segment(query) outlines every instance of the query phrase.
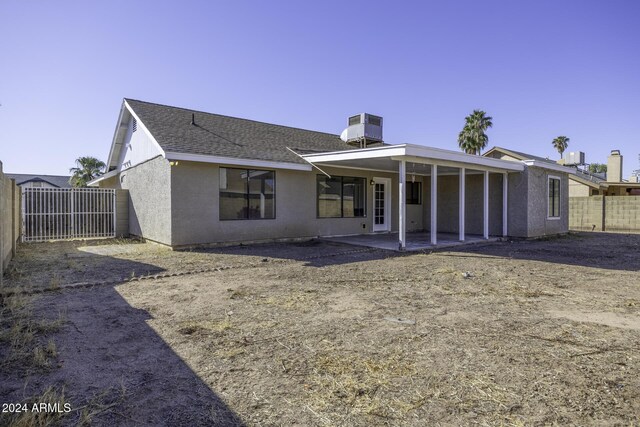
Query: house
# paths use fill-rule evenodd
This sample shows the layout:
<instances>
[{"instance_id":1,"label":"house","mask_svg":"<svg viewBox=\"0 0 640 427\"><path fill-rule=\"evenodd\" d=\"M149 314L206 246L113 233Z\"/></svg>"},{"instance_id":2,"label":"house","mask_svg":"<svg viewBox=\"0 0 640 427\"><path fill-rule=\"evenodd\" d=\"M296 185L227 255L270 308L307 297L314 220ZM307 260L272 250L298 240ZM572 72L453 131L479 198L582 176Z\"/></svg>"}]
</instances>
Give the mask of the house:
<instances>
[{"instance_id":1,"label":"house","mask_svg":"<svg viewBox=\"0 0 640 427\"><path fill-rule=\"evenodd\" d=\"M589 171L577 168L575 173L570 178L569 197L608 196L619 196L640 195L640 183L637 182L637 176L632 177L629 181L623 180L622 175L622 171L623 157L619 150L612 150L607 162L607 172L603 174L589 172Z\"/></svg>"},{"instance_id":2,"label":"house","mask_svg":"<svg viewBox=\"0 0 640 427\"><path fill-rule=\"evenodd\" d=\"M349 126L341 136L208 113L124 98L108 158L108 172L89 184L98 187L129 189L129 225L131 234L174 247L194 245L396 232L399 249L405 249L410 231L428 231L430 244L437 244L443 234L463 242L472 236L487 238L493 236L534 237L568 232L568 179L571 169L534 158L519 160L493 151L494 156L477 156L455 151L410 144L390 145L382 142L382 118L367 114L349 117Z\"/></svg>"},{"instance_id":3,"label":"house","mask_svg":"<svg viewBox=\"0 0 640 427\"><path fill-rule=\"evenodd\" d=\"M71 188L69 181L71 177L69 176L45 175L19 174L6 174L9 178L14 179L17 185L22 188Z\"/></svg>"}]
</instances>

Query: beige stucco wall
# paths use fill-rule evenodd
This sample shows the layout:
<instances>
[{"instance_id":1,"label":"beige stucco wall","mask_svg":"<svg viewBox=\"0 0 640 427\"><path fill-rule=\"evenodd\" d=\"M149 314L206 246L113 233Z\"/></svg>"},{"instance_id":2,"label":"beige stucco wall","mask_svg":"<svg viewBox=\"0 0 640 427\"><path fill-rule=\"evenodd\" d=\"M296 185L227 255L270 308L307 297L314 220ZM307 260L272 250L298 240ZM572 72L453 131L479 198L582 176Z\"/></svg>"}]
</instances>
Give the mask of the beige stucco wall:
<instances>
[{"instance_id":1,"label":"beige stucco wall","mask_svg":"<svg viewBox=\"0 0 640 427\"><path fill-rule=\"evenodd\" d=\"M260 220L219 220L219 165L194 162L182 162L171 168L172 234L172 246L209 243L251 241L291 238L368 233L372 231L373 189L368 183L374 176L392 179L391 189L392 199L391 220L392 231L397 231L398 213L398 185L397 178L388 173L332 168L323 168L327 173L337 176L365 177L367 184L367 216L363 218L317 218L316 207L316 176L321 172L296 171L277 169L275 177L276 197L276 218ZM420 224L420 208L413 207L407 214L409 223Z\"/></svg>"},{"instance_id":2,"label":"beige stucco wall","mask_svg":"<svg viewBox=\"0 0 640 427\"><path fill-rule=\"evenodd\" d=\"M459 233L459 175L438 175L438 212L437 216L438 232ZM484 197L483 184L483 173L468 172L465 177L465 233L471 235L483 235L483 201ZM502 178L501 174L490 173L489 180L489 235L502 235ZM426 230L430 230L430 220L431 210L430 206L431 194L431 177L426 177L426 187L425 198L427 202L425 206Z\"/></svg>"},{"instance_id":3,"label":"beige stucco wall","mask_svg":"<svg viewBox=\"0 0 640 427\"><path fill-rule=\"evenodd\" d=\"M168 161L160 156L140 164L123 172L105 185L105 187L111 184L110 188L120 188L129 190L128 216L129 222L128 226L130 234L143 237L164 244L171 245L171 167Z\"/></svg>"},{"instance_id":4,"label":"beige stucco wall","mask_svg":"<svg viewBox=\"0 0 640 427\"><path fill-rule=\"evenodd\" d=\"M569 226L569 200L568 193L569 189L568 176L566 173L557 172L535 167L527 167L528 193L528 198L527 202L528 206L528 224L527 237L535 237L549 235L559 234L568 232ZM560 190L560 198L561 202L559 219L548 219L548 178L551 176L558 177L561 179Z\"/></svg>"},{"instance_id":5,"label":"beige stucco wall","mask_svg":"<svg viewBox=\"0 0 640 427\"><path fill-rule=\"evenodd\" d=\"M569 183L569 197L587 197L591 195L591 187L576 181L570 180Z\"/></svg>"}]
</instances>

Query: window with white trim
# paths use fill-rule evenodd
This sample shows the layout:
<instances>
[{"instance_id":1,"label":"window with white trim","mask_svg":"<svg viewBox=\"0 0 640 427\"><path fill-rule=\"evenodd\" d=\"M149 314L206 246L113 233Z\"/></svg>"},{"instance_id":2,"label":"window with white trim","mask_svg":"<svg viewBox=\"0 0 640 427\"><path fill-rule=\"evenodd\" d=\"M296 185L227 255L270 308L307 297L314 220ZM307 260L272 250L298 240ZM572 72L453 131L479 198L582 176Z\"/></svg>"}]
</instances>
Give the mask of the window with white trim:
<instances>
[{"instance_id":1,"label":"window with white trim","mask_svg":"<svg viewBox=\"0 0 640 427\"><path fill-rule=\"evenodd\" d=\"M554 177L550 176L548 179L548 218L560 218L560 185L561 181L559 177Z\"/></svg>"}]
</instances>

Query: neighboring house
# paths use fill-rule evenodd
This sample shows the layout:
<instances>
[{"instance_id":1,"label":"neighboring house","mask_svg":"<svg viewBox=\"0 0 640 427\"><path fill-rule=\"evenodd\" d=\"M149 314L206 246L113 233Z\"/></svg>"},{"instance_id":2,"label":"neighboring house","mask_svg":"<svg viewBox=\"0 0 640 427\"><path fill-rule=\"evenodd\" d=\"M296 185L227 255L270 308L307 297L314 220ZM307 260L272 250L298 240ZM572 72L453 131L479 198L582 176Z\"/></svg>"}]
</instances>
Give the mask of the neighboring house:
<instances>
[{"instance_id":1,"label":"neighboring house","mask_svg":"<svg viewBox=\"0 0 640 427\"><path fill-rule=\"evenodd\" d=\"M608 158L606 174L596 174L581 169L577 169L575 174L570 177L569 197L583 197L604 195L605 196L617 196L640 195L640 184L635 176L636 182L626 181L622 179L622 171L623 157L619 150L612 150Z\"/></svg>"},{"instance_id":2,"label":"neighboring house","mask_svg":"<svg viewBox=\"0 0 640 427\"><path fill-rule=\"evenodd\" d=\"M22 188L71 188L69 181L71 177L69 176L43 175L21 174L5 174L10 178L14 179L17 185Z\"/></svg>"},{"instance_id":3,"label":"neighboring house","mask_svg":"<svg viewBox=\"0 0 640 427\"><path fill-rule=\"evenodd\" d=\"M382 118L364 114L351 117L343 140L337 135L270 124L134 100L125 99L121 108L108 160L108 172L90 183L101 187L129 189L130 198L129 221L131 234L174 247L193 245L389 232L397 232L400 249L406 246L407 231L422 230L431 232L431 244L437 244L438 233L454 233L459 240L465 240L469 235L531 237L568 232L568 176L573 170L545 161L512 159L494 151L495 156L481 156L411 144L391 145L382 143Z\"/></svg>"}]
</instances>

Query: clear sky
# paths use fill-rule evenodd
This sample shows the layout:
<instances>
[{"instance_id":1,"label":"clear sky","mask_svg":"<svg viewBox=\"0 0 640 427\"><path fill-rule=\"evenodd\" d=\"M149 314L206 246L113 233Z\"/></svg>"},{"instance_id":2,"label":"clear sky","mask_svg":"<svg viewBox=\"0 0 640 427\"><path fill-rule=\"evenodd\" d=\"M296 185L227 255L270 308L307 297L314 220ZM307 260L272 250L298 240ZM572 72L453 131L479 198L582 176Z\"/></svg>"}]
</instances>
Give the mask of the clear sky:
<instances>
[{"instance_id":1,"label":"clear sky","mask_svg":"<svg viewBox=\"0 0 640 427\"><path fill-rule=\"evenodd\" d=\"M466 1L380 2L368 1L119 1L54 1L0 0L0 155L5 172L66 174L78 156L91 155L106 161L123 96L132 98L338 134L346 127L348 115L367 112L384 116L384 136L387 143L413 143L457 150L457 136L468 113L480 107L495 119L488 143L558 159L550 141L559 134L570 137L569 151L586 151L588 162L605 162L610 149L620 149L625 157L624 178L640 166L640 0Z\"/></svg>"}]
</instances>

